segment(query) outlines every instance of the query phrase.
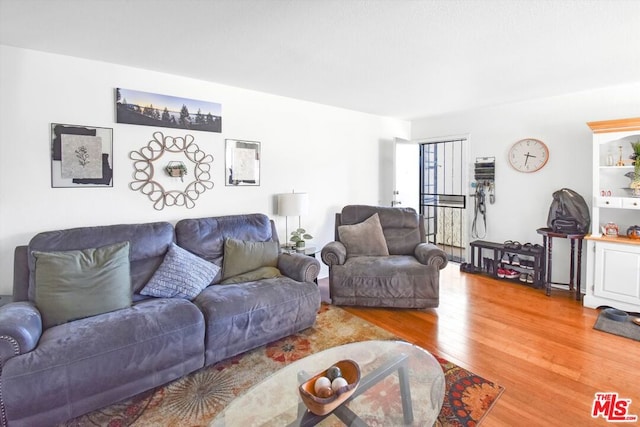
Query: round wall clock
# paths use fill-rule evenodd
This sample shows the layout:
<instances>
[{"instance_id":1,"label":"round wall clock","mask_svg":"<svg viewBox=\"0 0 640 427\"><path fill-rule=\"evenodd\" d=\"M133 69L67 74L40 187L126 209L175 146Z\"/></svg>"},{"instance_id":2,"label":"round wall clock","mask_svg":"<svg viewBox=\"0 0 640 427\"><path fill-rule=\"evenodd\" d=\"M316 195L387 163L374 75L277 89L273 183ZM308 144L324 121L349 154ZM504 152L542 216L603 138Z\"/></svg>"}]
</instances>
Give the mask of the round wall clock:
<instances>
[{"instance_id":1,"label":"round wall clock","mask_svg":"<svg viewBox=\"0 0 640 427\"><path fill-rule=\"evenodd\" d=\"M549 148L541 141L536 139L528 138L516 142L511 147L508 154L509 161L512 167L518 171L528 173L535 172L541 169L547 163L549 156Z\"/></svg>"}]
</instances>

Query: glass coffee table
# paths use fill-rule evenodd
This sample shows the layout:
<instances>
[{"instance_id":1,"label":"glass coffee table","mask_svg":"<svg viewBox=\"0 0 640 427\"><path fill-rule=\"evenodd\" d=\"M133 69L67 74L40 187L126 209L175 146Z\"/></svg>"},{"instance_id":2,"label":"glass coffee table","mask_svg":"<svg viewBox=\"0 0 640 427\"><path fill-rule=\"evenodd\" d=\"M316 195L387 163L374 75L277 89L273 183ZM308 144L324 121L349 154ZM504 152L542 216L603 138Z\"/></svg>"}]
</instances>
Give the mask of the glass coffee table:
<instances>
[{"instance_id":1,"label":"glass coffee table","mask_svg":"<svg viewBox=\"0 0 640 427\"><path fill-rule=\"evenodd\" d=\"M320 425L324 426L343 425L359 426L376 425L399 426L403 425L432 426L436 420L443 402L445 387L445 378L440 364L429 352L406 342L394 341L363 341L330 348L292 363L267 378L230 403L211 423L211 427L260 426L307 426ZM298 390L298 385L342 359L352 359L360 365L361 379L358 388L348 400L328 415L318 416L311 413L301 401Z\"/></svg>"}]
</instances>

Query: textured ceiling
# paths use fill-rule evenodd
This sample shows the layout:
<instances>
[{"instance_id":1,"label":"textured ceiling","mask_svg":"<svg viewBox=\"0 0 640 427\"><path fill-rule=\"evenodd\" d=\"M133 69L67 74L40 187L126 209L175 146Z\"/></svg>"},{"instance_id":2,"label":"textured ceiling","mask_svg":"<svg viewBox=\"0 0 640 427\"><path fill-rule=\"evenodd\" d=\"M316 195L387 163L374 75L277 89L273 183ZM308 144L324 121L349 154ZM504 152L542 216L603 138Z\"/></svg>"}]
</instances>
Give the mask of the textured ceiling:
<instances>
[{"instance_id":1,"label":"textured ceiling","mask_svg":"<svg viewBox=\"0 0 640 427\"><path fill-rule=\"evenodd\" d=\"M175 74L374 114L409 119L640 81L640 0L215 0L0 0L0 44L75 56Z\"/></svg>"}]
</instances>

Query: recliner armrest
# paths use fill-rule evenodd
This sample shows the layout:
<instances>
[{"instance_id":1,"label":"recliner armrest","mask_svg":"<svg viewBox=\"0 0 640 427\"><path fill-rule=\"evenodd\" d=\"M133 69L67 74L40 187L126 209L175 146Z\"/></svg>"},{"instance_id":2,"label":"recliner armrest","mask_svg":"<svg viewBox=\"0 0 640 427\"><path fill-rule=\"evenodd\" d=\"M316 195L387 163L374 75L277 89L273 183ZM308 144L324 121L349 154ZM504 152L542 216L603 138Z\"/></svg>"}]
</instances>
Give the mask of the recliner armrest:
<instances>
[{"instance_id":1,"label":"recliner armrest","mask_svg":"<svg viewBox=\"0 0 640 427\"><path fill-rule=\"evenodd\" d=\"M12 357L32 351L36 346L42 334L42 322L41 315L33 303L29 302L14 302L0 307L0 364Z\"/></svg>"},{"instance_id":2,"label":"recliner armrest","mask_svg":"<svg viewBox=\"0 0 640 427\"><path fill-rule=\"evenodd\" d=\"M340 265L345 263L347 255L347 250L343 243L338 241L333 241L324 246L321 252L321 258L324 263L329 266L334 265Z\"/></svg>"},{"instance_id":3,"label":"recliner armrest","mask_svg":"<svg viewBox=\"0 0 640 427\"><path fill-rule=\"evenodd\" d=\"M293 253L293 254L284 253L279 255L278 260L278 268L282 274L295 280L303 282L313 282L317 277L320 271L320 264L318 260L312 257L302 254Z\"/></svg>"},{"instance_id":4,"label":"recliner armrest","mask_svg":"<svg viewBox=\"0 0 640 427\"><path fill-rule=\"evenodd\" d=\"M441 249L435 245L430 243L419 243L414 250L414 255L421 264L434 266L441 270L448 264L448 258L445 252Z\"/></svg>"}]
</instances>

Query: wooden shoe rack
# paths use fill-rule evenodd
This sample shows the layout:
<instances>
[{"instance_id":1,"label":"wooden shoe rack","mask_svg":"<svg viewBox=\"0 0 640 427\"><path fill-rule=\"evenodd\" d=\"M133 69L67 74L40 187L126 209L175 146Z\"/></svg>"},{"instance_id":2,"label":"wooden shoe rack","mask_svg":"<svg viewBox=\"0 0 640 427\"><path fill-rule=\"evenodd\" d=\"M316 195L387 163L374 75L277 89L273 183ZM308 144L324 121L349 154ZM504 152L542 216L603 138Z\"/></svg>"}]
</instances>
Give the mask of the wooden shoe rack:
<instances>
[{"instance_id":1,"label":"wooden shoe rack","mask_svg":"<svg viewBox=\"0 0 640 427\"><path fill-rule=\"evenodd\" d=\"M507 268L533 275L533 284L520 281L519 278L505 279L499 278L502 280L507 280L524 284L538 288L543 288L545 283L545 264L544 249L541 247L537 249L532 248L524 249L522 247L518 249L506 248L504 244L500 243L477 240L470 243L471 251L471 257L470 264L473 265L476 272L487 274L493 277L498 278L497 272L498 268ZM533 260L533 269L529 269L519 266L503 263L502 259L505 253L511 255L518 255L520 260ZM488 251L487 255L482 251Z\"/></svg>"}]
</instances>

